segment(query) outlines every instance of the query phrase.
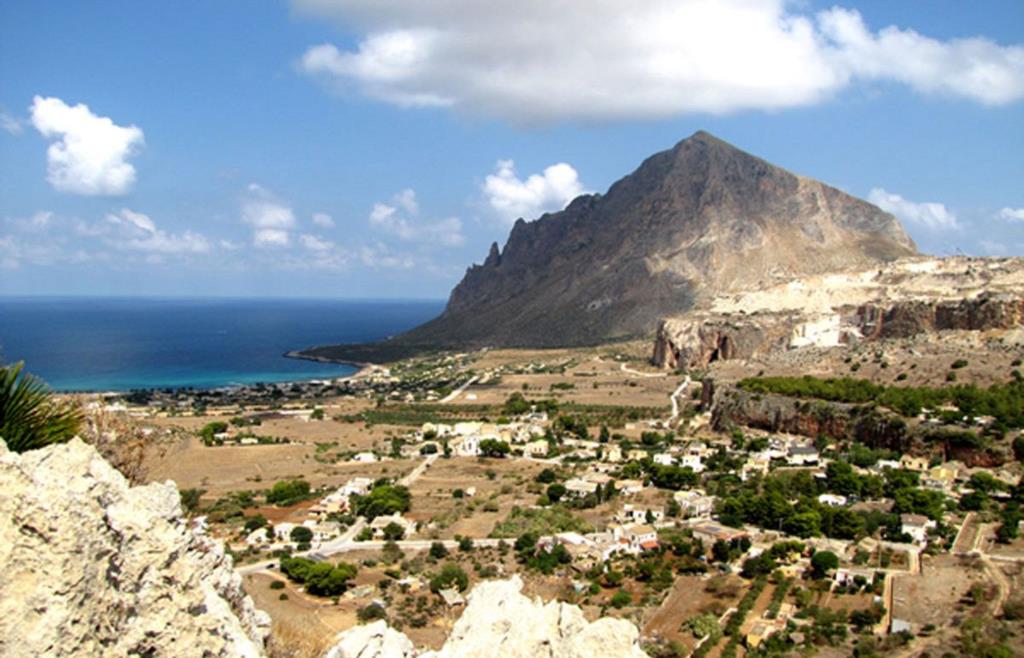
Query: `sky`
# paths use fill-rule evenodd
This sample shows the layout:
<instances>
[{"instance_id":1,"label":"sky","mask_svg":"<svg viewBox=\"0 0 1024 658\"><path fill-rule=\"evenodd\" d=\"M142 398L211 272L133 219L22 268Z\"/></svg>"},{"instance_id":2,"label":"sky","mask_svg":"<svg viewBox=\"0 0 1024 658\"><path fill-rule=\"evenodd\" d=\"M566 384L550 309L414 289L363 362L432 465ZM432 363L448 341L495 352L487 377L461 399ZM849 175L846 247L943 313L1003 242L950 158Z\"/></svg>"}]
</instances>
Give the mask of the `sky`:
<instances>
[{"instance_id":1,"label":"sky","mask_svg":"<svg viewBox=\"0 0 1024 658\"><path fill-rule=\"evenodd\" d=\"M507 2L472 0L180 0L175 2L12 0L0 4L0 295L239 296L247 297L444 298L472 262L482 262L492 241L503 244L515 219L559 210L580 193L601 192L647 157L702 129L779 166L829 183L897 215L925 253L1024 256L1024 4L1018 0L848 1L720 0L519 0Z\"/></svg>"}]
</instances>

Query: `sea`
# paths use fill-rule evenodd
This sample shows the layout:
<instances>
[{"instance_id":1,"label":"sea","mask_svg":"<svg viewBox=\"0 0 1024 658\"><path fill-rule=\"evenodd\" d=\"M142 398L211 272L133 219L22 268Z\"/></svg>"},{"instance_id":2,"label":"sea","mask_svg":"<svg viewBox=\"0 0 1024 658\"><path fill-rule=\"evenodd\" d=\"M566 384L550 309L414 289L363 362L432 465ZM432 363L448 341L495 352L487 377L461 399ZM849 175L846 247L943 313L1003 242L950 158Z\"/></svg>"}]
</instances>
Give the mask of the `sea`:
<instances>
[{"instance_id":1,"label":"sea","mask_svg":"<svg viewBox=\"0 0 1024 658\"><path fill-rule=\"evenodd\" d=\"M285 352L317 345L374 341L398 334L440 314L444 301L367 301L312 299L229 299L34 297L0 297L0 363L25 361L25 370L41 378L56 391L123 391L135 389L212 388L234 385L343 377L357 371L353 366L321 363L284 357Z\"/></svg>"}]
</instances>

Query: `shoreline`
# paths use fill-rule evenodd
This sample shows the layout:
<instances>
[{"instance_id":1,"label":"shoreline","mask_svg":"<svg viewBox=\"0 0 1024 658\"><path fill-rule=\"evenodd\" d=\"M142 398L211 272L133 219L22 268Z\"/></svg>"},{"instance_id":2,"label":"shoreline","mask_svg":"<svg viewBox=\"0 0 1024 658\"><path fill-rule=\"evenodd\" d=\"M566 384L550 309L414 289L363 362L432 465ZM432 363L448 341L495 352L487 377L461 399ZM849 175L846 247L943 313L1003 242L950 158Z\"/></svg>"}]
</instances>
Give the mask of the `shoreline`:
<instances>
[{"instance_id":1,"label":"shoreline","mask_svg":"<svg viewBox=\"0 0 1024 658\"><path fill-rule=\"evenodd\" d=\"M374 369L373 364L361 364L354 362L331 361L322 359L306 359L323 363L352 366L358 368L354 373L339 377L303 377L267 382L237 383L214 386L159 386L139 387L122 390L53 390L54 394L64 396L72 396L91 395L104 397L111 396L125 396L137 391L169 391L176 393L187 391L205 392L218 390L223 391L237 392L249 389L254 389L258 386L289 386L295 384L310 384L314 382L329 381L334 385L341 385L367 377ZM284 355L290 358L303 358L292 356L288 353Z\"/></svg>"}]
</instances>

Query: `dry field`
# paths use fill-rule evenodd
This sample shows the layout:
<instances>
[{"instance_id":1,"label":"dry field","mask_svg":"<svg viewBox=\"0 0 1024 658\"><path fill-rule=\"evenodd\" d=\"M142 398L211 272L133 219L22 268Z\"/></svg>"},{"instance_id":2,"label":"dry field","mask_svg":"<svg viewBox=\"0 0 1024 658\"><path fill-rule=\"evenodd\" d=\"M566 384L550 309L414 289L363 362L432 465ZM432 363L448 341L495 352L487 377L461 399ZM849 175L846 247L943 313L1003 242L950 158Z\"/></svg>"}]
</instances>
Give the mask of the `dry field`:
<instances>
[{"instance_id":1,"label":"dry field","mask_svg":"<svg viewBox=\"0 0 1024 658\"><path fill-rule=\"evenodd\" d=\"M282 479L305 478L314 488L322 486L339 486L352 477L401 477L415 466L414 460L388 460L369 464L357 463L328 464L316 460L316 446L302 443L274 445L232 446L206 447L197 437L188 437L175 445L166 447L162 455L153 455L147 464L149 481L174 480L180 489L197 488L207 489L207 497L214 498L232 491L265 489Z\"/></svg>"},{"instance_id":2,"label":"dry field","mask_svg":"<svg viewBox=\"0 0 1024 658\"><path fill-rule=\"evenodd\" d=\"M674 586L668 593L662 605L647 612L641 626L643 637L659 638L665 641L679 641L690 650L697 644L691 633L681 629L681 624L687 619L695 615L706 613L718 615L736 604L746 591L746 584L736 576L720 576L704 577L696 575L677 576ZM715 581L714 591L708 591L709 584Z\"/></svg>"},{"instance_id":3,"label":"dry field","mask_svg":"<svg viewBox=\"0 0 1024 658\"><path fill-rule=\"evenodd\" d=\"M531 505L536 501L537 494L527 493L526 488L546 465L525 460L503 459L454 458L436 460L410 488L412 495L412 508L407 516L422 523L434 519L439 526L434 533L428 531L424 534L446 539L459 535L482 537L488 536L496 523L504 518L512 507ZM452 492L456 489L466 489L474 486L477 492L473 498L454 499ZM487 502L497 504L497 511L484 511ZM488 472L494 473L494 479L488 477Z\"/></svg>"},{"instance_id":4,"label":"dry field","mask_svg":"<svg viewBox=\"0 0 1024 658\"><path fill-rule=\"evenodd\" d=\"M644 406L669 408L668 396L679 383L679 377L660 372L647 367L642 370L639 364L629 365L632 369L652 376L644 376L622 370L622 363L605 359L599 360L592 355L561 374L512 374L503 376L500 383L472 385L454 400L453 404L482 404L501 405L512 393L521 392L529 399L554 399L558 401L589 405ZM563 389L555 385L571 384L573 388Z\"/></svg>"}]
</instances>

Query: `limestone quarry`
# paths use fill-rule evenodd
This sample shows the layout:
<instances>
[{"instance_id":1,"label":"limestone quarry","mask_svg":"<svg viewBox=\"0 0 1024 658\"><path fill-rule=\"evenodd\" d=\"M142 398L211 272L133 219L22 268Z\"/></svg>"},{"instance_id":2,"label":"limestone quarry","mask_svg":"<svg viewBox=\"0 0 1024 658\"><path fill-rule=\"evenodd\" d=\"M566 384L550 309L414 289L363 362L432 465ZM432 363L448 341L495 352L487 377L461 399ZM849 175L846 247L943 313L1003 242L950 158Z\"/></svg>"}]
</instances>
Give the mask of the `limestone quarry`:
<instances>
[{"instance_id":1,"label":"limestone quarry","mask_svg":"<svg viewBox=\"0 0 1024 658\"><path fill-rule=\"evenodd\" d=\"M714 361L762 356L780 350L812 346L830 347L883 338L904 338L945 330L981 331L986 330L1013 331L1024 323L1024 260L1017 258L955 258L910 258L868 269L784 280L760 289L745 289L715 297L706 308L662 320L658 330L653 351L653 362L664 368L703 368Z\"/></svg>"}]
</instances>

